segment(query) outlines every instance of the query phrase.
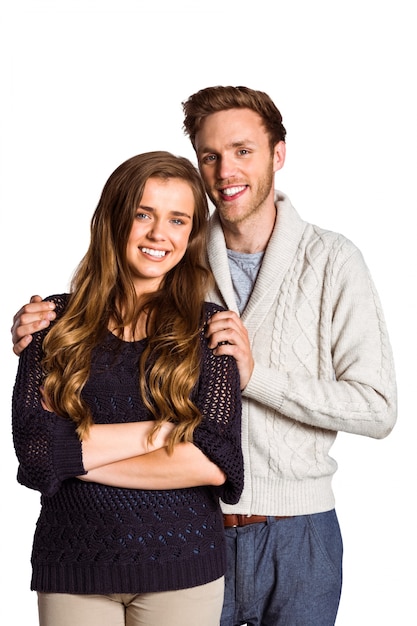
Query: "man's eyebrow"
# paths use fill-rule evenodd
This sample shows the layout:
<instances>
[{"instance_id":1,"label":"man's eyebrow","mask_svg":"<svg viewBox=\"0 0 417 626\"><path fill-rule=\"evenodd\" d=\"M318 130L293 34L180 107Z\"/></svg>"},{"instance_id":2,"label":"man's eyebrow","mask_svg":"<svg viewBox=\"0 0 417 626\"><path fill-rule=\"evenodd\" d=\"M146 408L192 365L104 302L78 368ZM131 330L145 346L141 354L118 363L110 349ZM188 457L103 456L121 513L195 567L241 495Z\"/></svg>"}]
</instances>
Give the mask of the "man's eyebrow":
<instances>
[{"instance_id":1,"label":"man's eyebrow","mask_svg":"<svg viewBox=\"0 0 417 626\"><path fill-rule=\"evenodd\" d=\"M242 140L237 140L229 143L225 145L226 149L243 147L245 146L254 147L258 144L255 141L247 139L240 139ZM198 150L199 153L216 153L216 150L212 149L210 146L206 146Z\"/></svg>"}]
</instances>

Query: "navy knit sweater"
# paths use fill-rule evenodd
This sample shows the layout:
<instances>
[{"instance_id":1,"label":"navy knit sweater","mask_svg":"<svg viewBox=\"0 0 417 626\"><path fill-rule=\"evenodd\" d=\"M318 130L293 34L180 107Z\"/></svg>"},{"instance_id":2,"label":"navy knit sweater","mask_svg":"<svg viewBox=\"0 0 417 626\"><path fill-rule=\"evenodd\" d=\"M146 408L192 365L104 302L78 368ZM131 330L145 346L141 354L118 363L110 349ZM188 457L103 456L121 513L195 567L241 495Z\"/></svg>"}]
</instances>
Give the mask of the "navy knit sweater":
<instances>
[{"instance_id":1,"label":"navy knit sweater","mask_svg":"<svg viewBox=\"0 0 417 626\"><path fill-rule=\"evenodd\" d=\"M21 355L13 394L13 433L15 449L19 461L18 482L41 493L41 509L34 538L32 556L32 589L45 592L88 593L136 593L172 590L204 584L222 576L225 571L225 544L219 497L226 503L237 503L243 487L243 464L240 443L241 398L238 371L233 357L214 357L201 332L202 367L199 383L193 398L204 417L194 433L194 444L226 473L228 481L222 486L164 490L142 490L117 488L78 480L75 476L84 474L81 445L72 422L42 409L40 401L42 342L47 330L35 334L32 343ZM90 376L82 395L90 406L96 423L132 422L153 419L142 403L138 380L138 361L147 340L125 343L109 332L103 342L94 349ZM49 297L55 301L58 317L65 307L68 295ZM206 307L206 319L222 307L208 303Z\"/></svg>"}]
</instances>

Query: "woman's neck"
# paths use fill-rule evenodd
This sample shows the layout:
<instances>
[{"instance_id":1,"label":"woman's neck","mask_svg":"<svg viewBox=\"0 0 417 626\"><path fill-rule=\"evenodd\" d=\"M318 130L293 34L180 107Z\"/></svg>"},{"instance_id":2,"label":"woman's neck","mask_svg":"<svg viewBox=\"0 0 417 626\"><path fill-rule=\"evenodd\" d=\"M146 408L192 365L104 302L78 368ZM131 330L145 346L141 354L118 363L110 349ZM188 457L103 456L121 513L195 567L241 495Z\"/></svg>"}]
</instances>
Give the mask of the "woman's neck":
<instances>
[{"instance_id":1,"label":"woman's neck","mask_svg":"<svg viewBox=\"0 0 417 626\"><path fill-rule=\"evenodd\" d=\"M134 329L132 328L132 324L129 324L120 329L117 325L114 320L110 319L108 327L109 331L118 336L122 340L128 342L138 341L145 338L147 336L146 331L146 325L147 317L146 313L142 312L139 317L137 321L136 325Z\"/></svg>"}]
</instances>

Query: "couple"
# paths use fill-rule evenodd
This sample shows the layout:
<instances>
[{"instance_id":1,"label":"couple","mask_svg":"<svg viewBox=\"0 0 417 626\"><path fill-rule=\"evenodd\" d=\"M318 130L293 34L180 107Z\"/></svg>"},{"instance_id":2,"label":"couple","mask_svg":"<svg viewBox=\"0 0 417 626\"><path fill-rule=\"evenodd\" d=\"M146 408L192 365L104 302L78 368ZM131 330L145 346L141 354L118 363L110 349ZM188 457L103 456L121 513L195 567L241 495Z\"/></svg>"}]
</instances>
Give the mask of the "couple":
<instances>
[{"instance_id":1,"label":"couple","mask_svg":"<svg viewBox=\"0 0 417 626\"><path fill-rule=\"evenodd\" d=\"M342 581L342 542L330 483L337 466L328 453L339 430L382 439L391 431L396 419L396 386L391 350L379 300L361 253L347 238L303 221L284 194L274 190L274 174L284 166L286 132L278 109L266 94L243 87L214 87L201 90L184 102L184 127L194 147L205 190L216 207L205 242L206 206L191 163L163 152L140 155L121 165L108 180L93 218L91 245L74 278L70 297L61 295L24 306L14 318L13 337L16 353L21 355L14 394L14 441L20 464L19 481L42 492L42 510L34 540L32 588L38 590L41 626L80 624L212 625L329 626L335 623ZM204 247L216 282L211 286Z\"/></svg>"}]
</instances>

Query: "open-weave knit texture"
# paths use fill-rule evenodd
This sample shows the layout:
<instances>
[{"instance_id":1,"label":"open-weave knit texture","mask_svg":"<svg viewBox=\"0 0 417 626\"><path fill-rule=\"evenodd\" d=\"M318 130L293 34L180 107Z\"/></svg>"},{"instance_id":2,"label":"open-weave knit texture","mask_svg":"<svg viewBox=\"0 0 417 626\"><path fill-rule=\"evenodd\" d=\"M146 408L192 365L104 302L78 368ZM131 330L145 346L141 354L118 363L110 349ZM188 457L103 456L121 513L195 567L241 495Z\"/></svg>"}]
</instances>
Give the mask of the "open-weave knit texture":
<instances>
[{"instance_id":1,"label":"open-weave knit texture","mask_svg":"<svg viewBox=\"0 0 417 626\"><path fill-rule=\"evenodd\" d=\"M200 380L193 397L204 418L194 433L194 444L227 473L227 481L221 488L205 487L153 491L115 488L78 480L75 476L84 474L81 445L72 422L42 409L40 400L42 341L47 331L35 334L33 341L21 356L13 396L13 435L19 463L18 480L23 484L42 493L40 514L34 539L32 559L33 569L32 588L44 592L88 593L133 593L163 591L203 584L222 576L225 570L224 532L218 497L229 503L236 503L243 488L243 468L240 440L241 399L239 377L235 361L230 357L214 357L201 331L202 366ZM102 343L94 349L90 376L82 395L91 408L95 423L131 422L152 419L142 403L138 380L138 362L147 340L125 343L109 332ZM53 297L58 315L65 309L66 294ZM217 305L206 304L206 319L221 308Z\"/></svg>"}]
</instances>

